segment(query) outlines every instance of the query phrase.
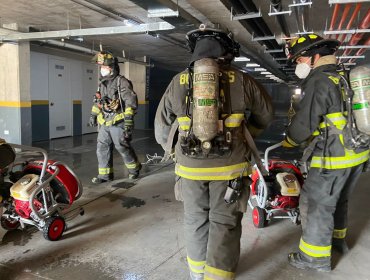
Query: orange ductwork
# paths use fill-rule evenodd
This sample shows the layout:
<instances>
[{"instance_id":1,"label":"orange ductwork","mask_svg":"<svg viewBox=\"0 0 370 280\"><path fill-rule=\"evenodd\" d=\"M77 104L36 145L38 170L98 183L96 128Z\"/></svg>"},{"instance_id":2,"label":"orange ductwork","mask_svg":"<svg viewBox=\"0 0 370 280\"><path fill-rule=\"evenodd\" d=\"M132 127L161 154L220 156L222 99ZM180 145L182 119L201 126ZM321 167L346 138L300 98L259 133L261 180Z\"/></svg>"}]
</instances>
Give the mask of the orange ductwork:
<instances>
[{"instance_id":1,"label":"orange ductwork","mask_svg":"<svg viewBox=\"0 0 370 280\"><path fill-rule=\"evenodd\" d=\"M342 26L344 23L350 10L351 6L351 4L346 4L340 21L337 29L340 30L341 30ZM339 35L338 36L338 33L335 37L337 40Z\"/></svg>"},{"instance_id":2,"label":"orange ductwork","mask_svg":"<svg viewBox=\"0 0 370 280\"><path fill-rule=\"evenodd\" d=\"M362 20L358 28L359 29L368 29L370 26L370 7ZM348 43L349 46L353 46L357 44L363 37L365 33L356 33L352 35ZM343 56L345 56L351 53L351 49L346 49L343 54Z\"/></svg>"},{"instance_id":3,"label":"orange ductwork","mask_svg":"<svg viewBox=\"0 0 370 280\"><path fill-rule=\"evenodd\" d=\"M345 29L348 30L350 29L353 23L357 16L357 15L361 8L361 3L357 3L354 11ZM342 34L337 37L337 39L341 42L343 42L345 39L347 35L348 34Z\"/></svg>"},{"instance_id":4,"label":"orange ductwork","mask_svg":"<svg viewBox=\"0 0 370 280\"><path fill-rule=\"evenodd\" d=\"M331 32L334 28L334 27L339 11L340 6L339 4L335 4L333 13L329 29Z\"/></svg>"}]
</instances>

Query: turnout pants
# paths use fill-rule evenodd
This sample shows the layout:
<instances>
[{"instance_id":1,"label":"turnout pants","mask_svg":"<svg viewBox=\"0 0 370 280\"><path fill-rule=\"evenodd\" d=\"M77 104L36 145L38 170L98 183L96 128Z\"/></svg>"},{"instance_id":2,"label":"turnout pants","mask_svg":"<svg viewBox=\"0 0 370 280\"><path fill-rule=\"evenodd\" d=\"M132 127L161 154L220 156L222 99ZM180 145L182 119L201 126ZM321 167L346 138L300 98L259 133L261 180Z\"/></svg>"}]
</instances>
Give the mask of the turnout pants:
<instances>
[{"instance_id":1,"label":"turnout pants","mask_svg":"<svg viewBox=\"0 0 370 280\"><path fill-rule=\"evenodd\" d=\"M176 185L181 184L181 193L184 204L185 240L188 258L187 258L190 271L194 279L206 279L235 279L235 272L239 260L240 250L241 222L243 213L240 212L238 202L228 205L224 202L224 197L227 187L229 181L196 181L180 178Z\"/></svg>"},{"instance_id":2,"label":"turnout pants","mask_svg":"<svg viewBox=\"0 0 370 280\"><path fill-rule=\"evenodd\" d=\"M121 123L117 125L108 126L102 125L99 129L97 141L97 155L98 161L99 173L98 177L105 180L112 179L114 175L113 168L113 147L117 148L116 149L122 157L124 163L128 169L130 174L134 174L140 169L140 164L137 159L135 152L128 141L125 145L120 144L120 139L123 134L124 129L123 127L123 123Z\"/></svg>"},{"instance_id":3,"label":"turnout pants","mask_svg":"<svg viewBox=\"0 0 370 280\"><path fill-rule=\"evenodd\" d=\"M308 177L302 189L300 199L300 209L302 217L302 235L299 247L300 253L312 258L331 258L331 252L332 238L345 238L347 229L348 199L354 188L363 169L363 164L351 168L332 170L322 170L321 173L319 168L311 168L309 172Z\"/></svg>"}]
</instances>

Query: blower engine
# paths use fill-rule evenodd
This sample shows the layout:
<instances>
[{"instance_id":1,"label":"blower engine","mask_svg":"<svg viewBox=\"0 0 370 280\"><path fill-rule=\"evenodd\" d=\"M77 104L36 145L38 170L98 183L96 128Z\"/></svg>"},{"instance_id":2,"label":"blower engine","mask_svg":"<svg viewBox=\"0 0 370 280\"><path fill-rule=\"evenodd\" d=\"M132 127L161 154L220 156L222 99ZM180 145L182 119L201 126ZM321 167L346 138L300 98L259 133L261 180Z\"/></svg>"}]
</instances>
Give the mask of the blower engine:
<instances>
[{"instance_id":1,"label":"blower engine","mask_svg":"<svg viewBox=\"0 0 370 280\"><path fill-rule=\"evenodd\" d=\"M50 187L46 187L44 199L40 194L35 196L33 200L33 205L37 212L43 211L43 205L46 204L46 207L50 207L53 203L51 198L50 191L52 194L54 199L57 203L70 204L75 200L76 195L78 195L78 183L75 177L62 165L58 165L59 172L56 175L55 179L50 182ZM35 190L39 184L39 174L41 174L43 162L41 161L33 161L26 166L22 172L27 173L13 185L10 189L11 196L14 200L15 212L21 217L27 219L36 217L32 215L32 211L29 200ZM46 171L47 173L45 179L53 175L56 172L52 165L56 162L49 159Z\"/></svg>"},{"instance_id":2,"label":"blower engine","mask_svg":"<svg viewBox=\"0 0 370 280\"><path fill-rule=\"evenodd\" d=\"M43 231L45 239L53 241L60 239L66 227L65 219L71 219L79 214L83 216L84 210L80 207L76 209L79 211L70 211L69 209L73 202L81 197L83 189L80 181L74 172L65 164L59 161L48 160L47 154L45 150L39 148L13 144L5 144L8 146L0 145L0 151L5 153L4 147L9 147L33 152L39 152L44 156L44 160L25 161L27 162L9 164L15 159L15 152L11 149L13 156L4 164L9 166L7 171L0 174L3 176L2 185L2 195L4 199L0 203L0 209L5 209L5 212L1 214L0 222L2 227L7 230L16 230L19 226L23 228L27 225L32 225ZM22 166L22 170L13 172L14 166Z\"/></svg>"}]
</instances>

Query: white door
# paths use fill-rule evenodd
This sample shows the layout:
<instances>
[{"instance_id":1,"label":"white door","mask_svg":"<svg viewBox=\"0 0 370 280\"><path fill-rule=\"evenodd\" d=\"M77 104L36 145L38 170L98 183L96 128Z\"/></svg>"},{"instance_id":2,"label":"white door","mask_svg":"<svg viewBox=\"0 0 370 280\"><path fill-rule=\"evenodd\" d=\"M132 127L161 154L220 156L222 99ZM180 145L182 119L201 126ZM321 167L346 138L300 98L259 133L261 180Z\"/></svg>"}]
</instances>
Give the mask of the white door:
<instances>
[{"instance_id":1,"label":"white door","mask_svg":"<svg viewBox=\"0 0 370 280\"><path fill-rule=\"evenodd\" d=\"M63 60L49 58L49 118L50 138L57 138L61 137L72 136L72 119L71 115L72 109L72 102L70 94L70 83L68 66L67 62Z\"/></svg>"},{"instance_id":2,"label":"white door","mask_svg":"<svg viewBox=\"0 0 370 280\"><path fill-rule=\"evenodd\" d=\"M83 83L82 106L82 133L84 134L88 133L97 132L97 128L88 126L91 110L93 103L93 97L97 89L98 83L98 75L97 71L98 69L96 65L90 64L83 64L82 71L83 69Z\"/></svg>"}]
</instances>

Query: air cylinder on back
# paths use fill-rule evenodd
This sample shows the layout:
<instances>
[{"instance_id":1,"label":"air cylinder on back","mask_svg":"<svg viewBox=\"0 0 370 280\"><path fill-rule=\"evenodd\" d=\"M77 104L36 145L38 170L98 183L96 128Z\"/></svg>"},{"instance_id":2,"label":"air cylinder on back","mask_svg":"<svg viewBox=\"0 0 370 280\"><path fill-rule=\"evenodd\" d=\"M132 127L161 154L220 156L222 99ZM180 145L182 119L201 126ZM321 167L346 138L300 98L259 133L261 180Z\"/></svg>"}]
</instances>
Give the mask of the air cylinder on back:
<instances>
[{"instance_id":1,"label":"air cylinder on back","mask_svg":"<svg viewBox=\"0 0 370 280\"><path fill-rule=\"evenodd\" d=\"M214 59L204 58L199 60L195 61L194 65L193 86L193 134L203 143L211 140L218 134L218 123L219 111L218 107L219 97L219 68L217 63Z\"/></svg>"},{"instance_id":2,"label":"air cylinder on back","mask_svg":"<svg viewBox=\"0 0 370 280\"><path fill-rule=\"evenodd\" d=\"M363 66L359 66L350 71L350 81L351 87L354 92L353 101L353 105L352 107L357 127L362 132L370 136L370 65L365 65Z\"/></svg>"}]
</instances>

